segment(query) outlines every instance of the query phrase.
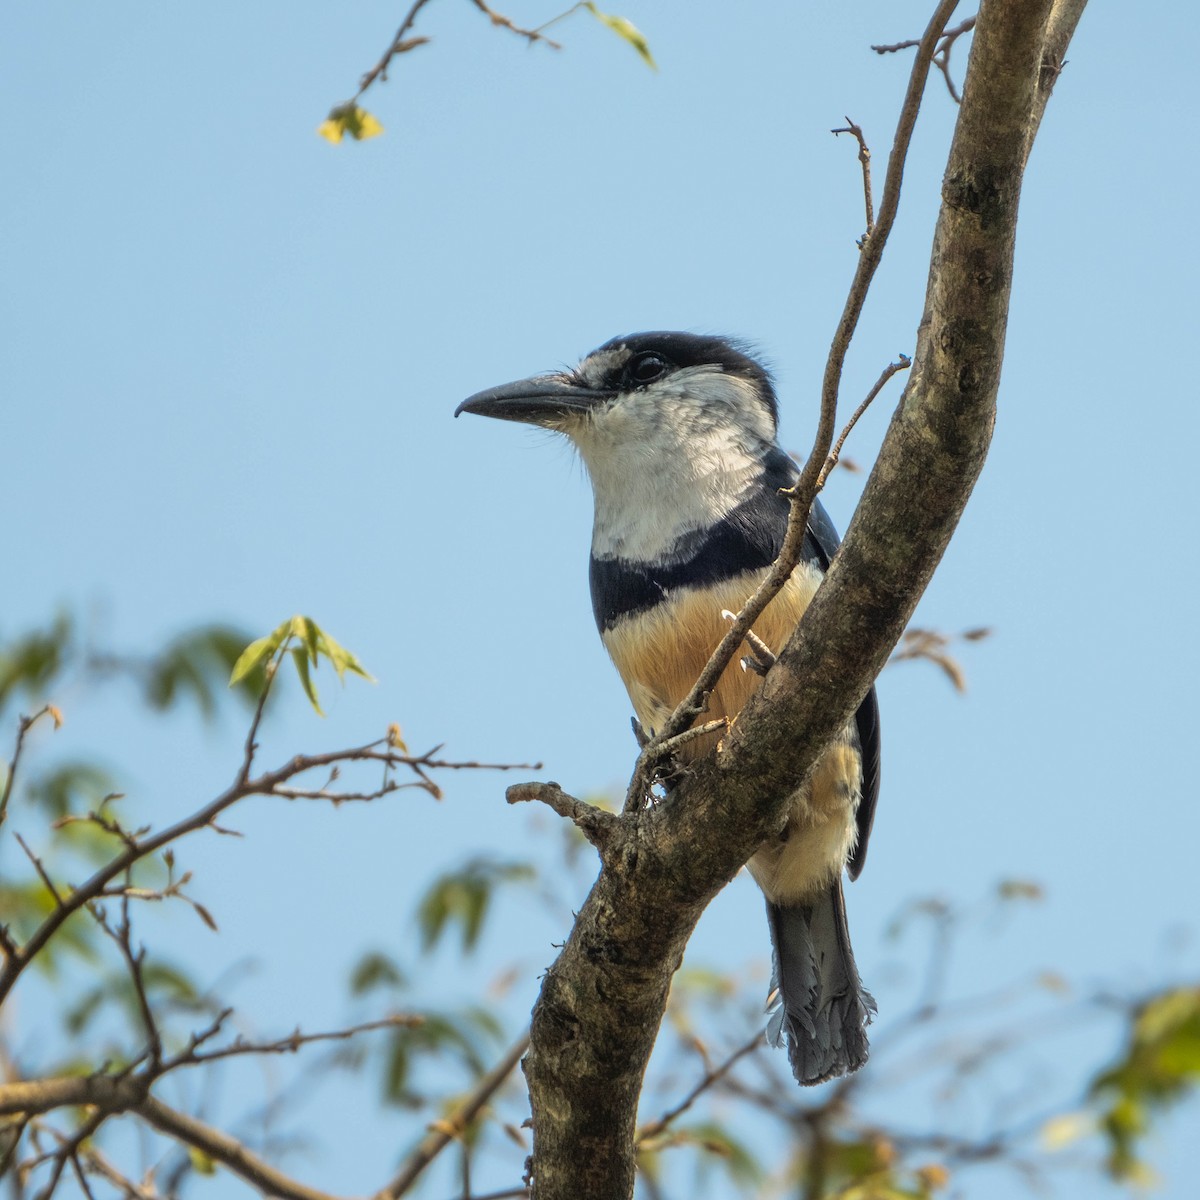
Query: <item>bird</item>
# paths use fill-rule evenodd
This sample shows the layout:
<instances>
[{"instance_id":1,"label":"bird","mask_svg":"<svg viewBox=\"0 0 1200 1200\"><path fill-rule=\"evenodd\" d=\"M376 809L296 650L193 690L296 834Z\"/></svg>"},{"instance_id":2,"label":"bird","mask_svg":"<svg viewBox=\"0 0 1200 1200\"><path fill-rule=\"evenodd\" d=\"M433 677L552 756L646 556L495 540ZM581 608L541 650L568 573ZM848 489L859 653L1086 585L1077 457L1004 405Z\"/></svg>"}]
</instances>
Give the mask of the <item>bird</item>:
<instances>
[{"instance_id":1,"label":"bird","mask_svg":"<svg viewBox=\"0 0 1200 1200\"><path fill-rule=\"evenodd\" d=\"M777 440L778 400L771 375L743 342L724 336L662 331L614 337L574 366L481 391L461 403L455 411L534 425L566 436L579 452L595 496L589 582L596 624L644 731L653 736L689 691L728 627L727 612L738 612L781 552L790 502L781 492L796 481L799 469ZM874 686L804 785L792 795L785 825L746 865L765 897L773 955L772 1004L766 1036L775 1047L786 1041L791 1070L801 1085L812 1085L856 1071L869 1057L866 1028L876 1011L875 1002L860 980L849 937L842 881L843 871L855 880L863 869L879 790L881 729ZM812 504L800 563L753 628L772 653L779 653L815 593L840 541L819 499ZM710 694L707 719L734 719L762 681L759 674L731 662ZM685 761L712 750L716 734L687 743L677 756Z\"/></svg>"}]
</instances>

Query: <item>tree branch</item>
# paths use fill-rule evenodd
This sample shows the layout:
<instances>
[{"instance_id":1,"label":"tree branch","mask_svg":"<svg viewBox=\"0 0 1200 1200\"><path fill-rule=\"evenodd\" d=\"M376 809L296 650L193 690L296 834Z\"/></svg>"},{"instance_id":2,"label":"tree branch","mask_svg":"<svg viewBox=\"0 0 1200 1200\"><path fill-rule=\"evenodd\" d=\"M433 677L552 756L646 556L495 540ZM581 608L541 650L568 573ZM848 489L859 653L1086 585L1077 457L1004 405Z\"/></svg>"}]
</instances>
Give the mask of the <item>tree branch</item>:
<instances>
[{"instance_id":1,"label":"tree branch","mask_svg":"<svg viewBox=\"0 0 1200 1200\"><path fill-rule=\"evenodd\" d=\"M272 1166L249 1150L237 1139L188 1115L171 1108L148 1094L140 1103L132 1107L136 1114L153 1127L187 1145L195 1147L268 1195L286 1200L336 1200L332 1195L298 1182Z\"/></svg>"},{"instance_id":2,"label":"tree branch","mask_svg":"<svg viewBox=\"0 0 1200 1200\"><path fill-rule=\"evenodd\" d=\"M534 1113L533 1184L537 1200L622 1200L632 1194L635 1168L633 1142L637 1095L666 1001L670 980L701 910L782 821L791 796L853 713L898 641L950 538L984 461L993 425L1010 292L1017 211L1024 164L1041 109L1050 0L984 0L980 10L934 240L928 289L909 378L858 511L820 589L762 689L744 709L716 757L696 764L659 806L626 813L613 848L558 960L548 972L533 1017L531 1050L525 1061ZM836 396L842 363L869 283L886 218L893 219L899 196L902 151L916 110L906 101L875 231L868 241L835 338L823 386L820 428L792 512L806 512L833 439ZM932 38L940 34L951 4L939 7ZM910 88L909 101L919 96L924 76ZM735 626L732 641L739 645L745 631Z\"/></svg>"},{"instance_id":3,"label":"tree branch","mask_svg":"<svg viewBox=\"0 0 1200 1200\"><path fill-rule=\"evenodd\" d=\"M435 758L440 746L420 755L397 753L386 738L359 747L313 755L297 755L280 767L251 778L248 774L255 747L254 733L261 716L261 706L256 712L245 748L243 763L232 787L187 817L157 833L143 836L144 831L123 835L125 849L101 867L80 886L60 895L36 855L21 842L56 903L53 909L22 945L17 946L6 931L0 939L6 957L0 972L0 1005L4 1001L22 972L72 915L108 893L111 884L137 863L192 832L215 826L216 818L227 809L250 796L286 796L288 782L307 772L354 762L380 762L389 767L405 766L422 780L422 786L440 796L437 786L426 776L425 770L458 769L537 769L541 764L491 764L449 761ZM321 796L333 802L360 797L360 793L329 793ZM386 784L368 799L377 798L396 788Z\"/></svg>"}]
</instances>

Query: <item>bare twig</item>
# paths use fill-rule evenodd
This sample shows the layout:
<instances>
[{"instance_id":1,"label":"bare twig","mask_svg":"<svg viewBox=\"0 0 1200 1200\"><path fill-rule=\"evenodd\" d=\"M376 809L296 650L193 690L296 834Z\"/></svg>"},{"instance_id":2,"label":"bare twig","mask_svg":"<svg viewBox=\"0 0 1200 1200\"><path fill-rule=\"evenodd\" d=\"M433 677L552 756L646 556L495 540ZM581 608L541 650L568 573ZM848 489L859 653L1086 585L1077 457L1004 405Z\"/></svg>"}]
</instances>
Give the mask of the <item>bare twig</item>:
<instances>
[{"instance_id":1,"label":"bare twig","mask_svg":"<svg viewBox=\"0 0 1200 1200\"><path fill-rule=\"evenodd\" d=\"M43 867L28 847L24 847L57 902L55 907L22 945L16 947L7 933L0 941L7 955L0 973L0 1004L5 999L22 972L71 915L105 894L115 879L127 873L134 863L154 854L184 836L215 825L217 816L249 795L276 796L298 775L348 762L374 761L408 768L436 792L436 785L423 773L427 770L490 769L540 769L540 764L488 764L471 761L452 761L435 758L440 746L420 755L401 754L390 747L387 737L359 747L313 755L297 755L281 767L250 778L247 771L254 752L253 730L261 716L261 708L252 724L252 735L247 740L244 760L234 784L196 812L156 834L143 837L128 835L124 850L97 870L88 880L64 897L58 894Z\"/></svg>"},{"instance_id":2,"label":"bare twig","mask_svg":"<svg viewBox=\"0 0 1200 1200\"><path fill-rule=\"evenodd\" d=\"M31 849L20 833L14 835L21 848L34 867L42 882L54 900L56 904L60 908L64 906L64 902L41 860Z\"/></svg>"},{"instance_id":3,"label":"bare twig","mask_svg":"<svg viewBox=\"0 0 1200 1200\"><path fill-rule=\"evenodd\" d=\"M560 44L544 36L541 30L544 26L532 29L526 29L518 26L509 18L493 10L482 0L472 0L473 5L491 19L492 24L506 29L517 35L525 38L530 45L539 42L543 42L553 49L558 50L562 48Z\"/></svg>"},{"instance_id":4,"label":"bare twig","mask_svg":"<svg viewBox=\"0 0 1200 1200\"><path fill-rule=\"evenodd\" d=\"M351 108L376 81L387 82L387 72L394 58L429 43L430 39L422 36L409 37L418 15L430 0L415 0L386 50L376 64L363 74L359 82L359 86L353 97L343 105L336 106L334 110ZM471 0L476 8L488 17L493 24L526 39L529 44L542 43L555 50L561 49L561 45L541 33L539 29L525 29L515 24L511 19L492 9L482 0Z\"/></svg>"},{"instance_id":5,"label":"bare twig","mask_svg":"<svg viewBox=\"0 0 1200 1200\"><path fill-rule=\"evenodd\" d=\"M201 1151L213 1160L222 1164L267 1195L285 1200L336 1200L330 1194L307 1186L286 1175L249 1150L244 1144L224 1132L171 1108L152 1096L146 1096L132 1111L159 1131Z\"/></svg>"},{"instance_id":6,"label":"bare twig","mask_svg":"<svg viewBox=\"0 0 1200 1200\"><path fill-rule=\"evenodd\" d=\"M976 16L966 19L953 29L945 31L932 61L941 71L952 99L957 103L961 103L961 96L955 84L950 71L950 54L956 41L976 26ZM893 53L919 45L918 41L908 40L892 44L871 46L872 50L881 55Z\"/></svg>"},{"instance_id":7,"label":"bare twig","mask_svg":"<svg viewBox=\"0 0 1200 1200\"><path fill-rule=\"evenodd\" d=\"M34 1165L47 1161L52 1162L50 1178L35 1200L48 1200L53 1194L68 1162L74 1160L81 1146L93 1137L105 1120L112 1114L104 1110L96 1110L84 1119L69 1138L65 1139L59 1149L34 1161Z\"/></svg>"},{"instance_id":8,"label":"bare twig","mask_svg":"<svg viewBox=\"0 0 1200 1200\"><path fill-rule=\"evenodd\" d=\"M155 1187L140 1185L126 1176L104 1155L92 1143L80 1148L77 1157L81 1158L89 1172L104 1179L117 1188L129 1200L161 1200L160 1194Z\"/></svg>"},{"instance_id":9,"label":"bare twig","mask_svg":"<svg viewBox=\"0 0 1200 1200\"><path fill-rule=\"evenodd\" d=\"M545 804L560 816L572 821L588 841L602 851L608 846L619 825L619 820L616 815L571 796L553 782L530 782L510 786L506 792L506 800L510 804L536 801Z\"/></svg>"},{"instance_id":10,"label":"bare twig","mask_svg":"<svg viewBox=\"0 0 1200 1200\"><path fill-rule=\"evenodd\" d=\"M0 825L3 825L14 786L17 769L25 738L31 727L43 716L51 715L56 729L62 725L62 715L55 706L47 704L31 716L23 716L19 718L16 738L13 755L8 764L0 796Z\"/></svg>"},{"instance_id":11,"label":"bare twig","mask_svg":"<svg viewBox=\"0 0 1200 1200\"><path fill-rule=\"evenodd\" d=\"M88 905L91 914L108 936L117 944L128 969L146 1038L150 1073L155 1073L161 1065L163 1048L161 1035L153 1013L147 992L143 967L145 956L144 946L137 951L133 950L128 893L121 897L122 917L121 924L114 930L96 905ZM127 885L131 882L129 871L126 875Z\"/></svg>"},{"instance_id":12,"label":"bare twig","mask_svg":"<svg viewBox=\"0 0 1200 1200\"><path fill-rule=\"evenodd\" d=\"M818 481L818 490L823 487L829 475L836 467L840 458L841 451L850 433L870 405L885 385L894 375L911 367L911 358L901 354L898 361L888 365L853 414L832 448Z\"/></svg>"},{"instance_id":13,"label":"bare twig","mask_svg":"<svg viewBox=\"0 0 1200 1200\"><path fill-rule=\"evenodd\" d=\"M705 723L699 726L693 726L668 739L658 742L653 753L655 762L659 762L670 757L678 749L694 740L719 732L727 732L730 727L730 719L722 717Z\"/></svg>"},{"instance_id":14,"label":"bare twig","mask_svg":"<svg viewBox=\"0 0 1200 1200\"><path fill-rule=\"evenodd\" d=\"M898 124L888 165L877 223L864 241L849 293L831 345L822 385L820 415L812 450L790 494L792 500L788 526L779 556L725 635L691 689L639 757L626 797L625 812L638 811L646 804L647 787L657 742L665 741L679 733L704 711L707 698L750 628L787 581L800 558L809 514L834 436L840 380L847 351L897 213L905 159L920 106L924 85L937 42L958 0L941 0L920 42Z\"/></svg>"},{"instance_id":15,"label":"bare twig","mask_svg":"<svg viewBox=\"0 0 1200 1200\"><path fill-rule=\"evenodd\" d=\"M958 660L947 650L956 638L936 631L919 628L909 628L905 633L898 648L889 659L890 663L922 659L932 662L944 672L956 690L961 693L966 692L966 677ZM989 636L990 632L986 627L966 631L956 636L964 641L978 641Z\"/></svg>"},{"instance_id":16,"label":"bare twig","mask_svg":"<svg viewBox=\"0 0 1200 1200\"><path fill-rule=\"evenodd\" d=\"M859 148L858 158L862 168L866 221L866 231L859 243L860 248L870 236L874 228L874 208L870 170L871 156L862 129L847 116L847 127L837 128L831 131L835 136L845 132L851 134L857 141Z\"/></svg>"},{"instance_id":17,"label":"bare twig","mask_svg":"<svg viewBox=\"0 0 1200 1200\"><path fill-rule=\"evenodd\" d=\"M482 1078L470 1094L424 1138L396 1176L372 1200L394 1200L408 1190L433 1159L462 1133L496 1091L500 1088L528 1049L530 1039L527 1034L515 1043L491 1071Z\"/></svg>"},{"instance_id":18,"label":"bare twig","mask_svg":"<svg viewBox=\"0 0 1200 1200\"><path fill-rule=\"evenodd\" d=\"M48 1079L0 1085L0 1116L19 1114L26 1122L30 1115L64 1107L90 1107L91 1114L69 1138L55 1133L59 1147L24 1164L26 1170L51 1161L51 1179L40 1195L50 1197L67 1164L73 1164L85 1143L106 1119L123 1112L133 1112L161 1131L217 1160L267 1194L291 1200L331 1200L325 1194L289 1178L253 1154L238 1140L162 1103L148 1093L152 1084L177 1068L240 1055L292 1053L313 1042L345 1040L368 1031L420 1023L420 1018L400 1015L340 1030L307 1035L297 1029L291 1036L271 1042L253 1043L238 1039L232 1044L203 1054L196 1051L220 1029L231 1010L224 1010L208 1029L194 1035L185 1049L166 1059L152 1053L121 1074ZM99 1171L129 1194L145 1197L145 1193L108 1168ZM108 931L119 940L124 936L121 928ZM122 948L131 954L126 937Z\"/></svg>"},{"instance_id":19,"label":"bare twig","mask_svg":"<svg viewBox=\"0 0 1200 1200\"><path fill-rule=\"evenodd\" d=\"M257 736L267 701L283 655L291 639L289 637L264 668L264 683L255 708L244 746L243 759L237 778L238 784L245 784L252 768L254 756L258 747Z\"/></svg>"},{"instance_id":20,"label":"bare twig","mask_svg":"<svg viewBox=\"0 0 1200 1200\"><path fill-rule=\"evenodd\" d=\"M743 657L742 661L743 669L753 669L758 674L765 676L777 660L775 653L753 630L748 630L745 640L752 652L752 656ZM737 614L729 610L723 610L721 614L722 618L729 621L737 620Z\"/></svg>"},{"instance_id":21,"label":"bare twig","mask_svg":"<svg viewBox=\"0 0 1200 1200\"><path fill-rule=\"evenodd\" d=\"M416 39L406 40L406 36L412 28L419 12L430 0L415 0L385 52L378 62L361 77L357 92L349 103L353 105L378 78L386 81L388 68L393 58L398 54L406 52L416 45L423 44L429 39Z\"/></svg>"},{"instance_id":22,"label":"bare twig","mask_svg":"<svg viewBox=\"0 0 1200 1200\"><path fill-rule=\"evenodd\" d=\"M194 1063L205 1063L236 1056L293 1054L309 1044L331 1041L345 1041L367 1032L396 1028L414 1028L423 1024L425 1018L414 1014L395 1014L385 1018L337 1030L306 1034L297 1028L290 1036L269 1042L250 1042L238 1037L232 1044L202 1053L183 1052L170 1061L170 1067Z\"/></svg>"},{"instance_id":23,"label":"bare twig","mask_svg":"<svg viewBox=\"0 0 1200 1200\"><path fill-rule=\"evenodd\" d=\"M640 1145L665 1131L672 1122L691 1108L699 1097L725 1076L739 1060L765 1044L765 1034L761 1031L733 1052L718 1066L708 1069L697 1085L677 1104L659 1118L644 1125L636 1136L636 1143Z\"/></svg>"}]
</instances>

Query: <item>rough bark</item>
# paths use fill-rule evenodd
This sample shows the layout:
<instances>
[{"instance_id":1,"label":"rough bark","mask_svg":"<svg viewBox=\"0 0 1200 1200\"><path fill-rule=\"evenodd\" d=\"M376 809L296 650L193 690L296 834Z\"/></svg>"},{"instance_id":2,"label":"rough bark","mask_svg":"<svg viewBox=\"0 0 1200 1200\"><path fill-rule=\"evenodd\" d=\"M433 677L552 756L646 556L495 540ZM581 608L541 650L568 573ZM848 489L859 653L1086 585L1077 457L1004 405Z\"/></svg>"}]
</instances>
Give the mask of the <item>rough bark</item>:
<instances>
[{"instance_id":1,"label":"rough bark","mask_svg":"<svg viewBox=\"0 0 1200 1200\"><path fill-rule=\"evenodd\" d=\"M548 972L533 1017L531 1050L524 1063L534 1112L533 1188L536 1200L621 1200L632 1195L635 1169L634 1138L638 1096L674 972L702 909L781 823L790 793L850 717L898 640L947 545L983 464L991 436L1004 345L1018 204L1024 166L1050 87L1084 3L1076 0L983 0L943 188L926 301L910 376L881 452L840 552L798 630L715 759L700 766L659 807L615 820L601 843L602 870L560 955Z\"/></svg>"}]
</instances>

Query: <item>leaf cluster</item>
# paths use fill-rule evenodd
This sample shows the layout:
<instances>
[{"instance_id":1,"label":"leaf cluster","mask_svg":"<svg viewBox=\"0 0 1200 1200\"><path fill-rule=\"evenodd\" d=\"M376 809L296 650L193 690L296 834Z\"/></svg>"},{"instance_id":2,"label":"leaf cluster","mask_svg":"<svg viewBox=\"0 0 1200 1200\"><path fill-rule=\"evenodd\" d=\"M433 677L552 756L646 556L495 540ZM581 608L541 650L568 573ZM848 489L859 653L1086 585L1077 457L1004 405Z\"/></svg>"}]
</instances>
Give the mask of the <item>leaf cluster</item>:
<instances>
[{"instance_id":1,"label":"leaf cluster","mask_svg":"<svg viewBox=\"0 0 1200 1200\"><path fill-rule=\"evenodd\" d=\"M1126 1048L1116 1062L1096 1076L1088 1096L1098 1111L1098 1125L1108 1144L1107 1169L1112 1178L1142 1184L1153 1181L1153 1173L1141 1153L1141 1145L1154 1124L1154 1118L1200 1089L1200 985L1172 989L1145 1000L1132 1014Z\"/></svg>"}]
</instances>

